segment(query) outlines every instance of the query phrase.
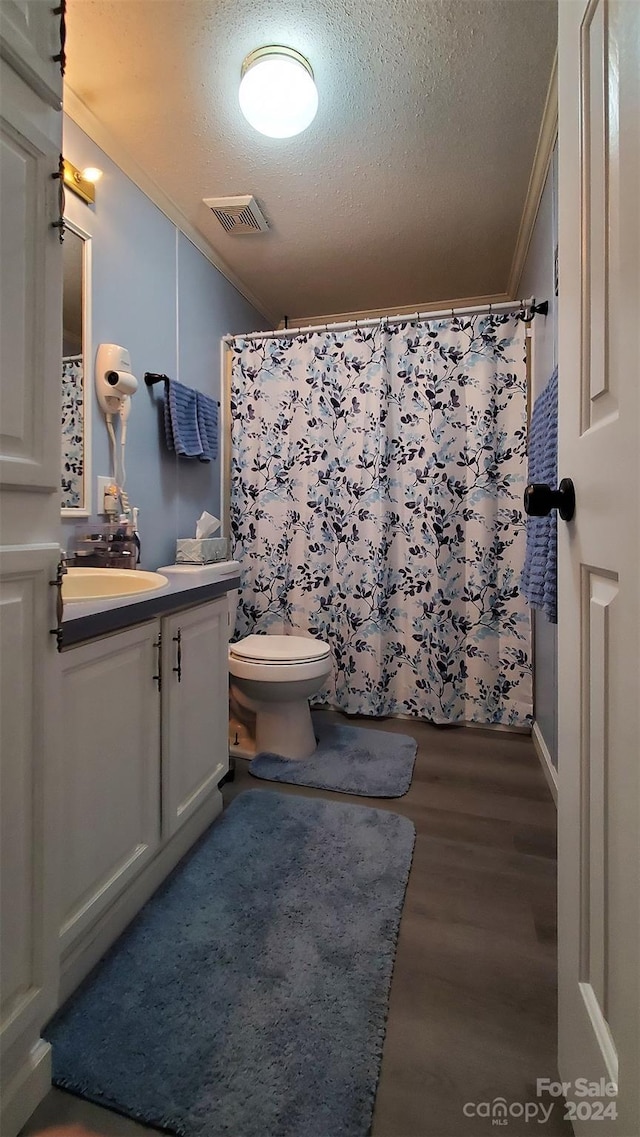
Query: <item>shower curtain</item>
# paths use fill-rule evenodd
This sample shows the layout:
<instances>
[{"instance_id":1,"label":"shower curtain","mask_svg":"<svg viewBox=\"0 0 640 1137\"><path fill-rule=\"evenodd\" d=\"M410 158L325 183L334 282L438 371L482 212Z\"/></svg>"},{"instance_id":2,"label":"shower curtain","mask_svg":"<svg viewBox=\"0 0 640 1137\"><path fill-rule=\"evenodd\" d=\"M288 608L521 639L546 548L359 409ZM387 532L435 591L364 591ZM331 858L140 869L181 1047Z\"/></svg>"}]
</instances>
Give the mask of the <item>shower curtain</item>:
<instances>
[{"instance_id":1,"label":"shower curtain","mask_svg":"<svg viewBox=\"0 0 640 1137\"><path fill-rule=\"evenodd\" d=\"M336 331L318 330L293 337L232 340L232 531L234 554L243 567L236 638L254 631L311 634L331 644L335 669L328 685L316 699L350 713L377 716L406 713L438 724L460 722L526 724L531 714L530 614L518 587L525 549L525 527L520 505L525 481L526 386L524 325L515 316L495 314Z\"/></svg>"},{"instance_id":2,"label":"shower curtain","mask_svg":"<svg viewBox=\"0 0 640 1137\"><path fill-rule=\"evenodd\" d=\"M62 363L61 434L62 443L61 452L61 508L83 509L85 505L84 481L85 425L83 358L82 354L63 356Z\"/></svg>"}]
</instances>

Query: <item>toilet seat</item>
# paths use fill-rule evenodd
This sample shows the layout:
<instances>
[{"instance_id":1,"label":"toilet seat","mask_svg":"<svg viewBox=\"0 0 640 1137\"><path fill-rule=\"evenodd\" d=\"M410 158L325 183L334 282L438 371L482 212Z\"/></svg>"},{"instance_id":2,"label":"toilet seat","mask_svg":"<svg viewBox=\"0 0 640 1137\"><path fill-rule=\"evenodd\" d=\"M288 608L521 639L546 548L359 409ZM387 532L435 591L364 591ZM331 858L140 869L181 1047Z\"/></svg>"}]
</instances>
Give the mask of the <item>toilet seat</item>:
<instances>
[{"instance_id":1,"label":"toilet seat","mask_svg":"<svg viewBox=\"0 0 640 1137\"><path fill-rule=\"evenodd\" d=\"M237 642L229 645L229 657L250 664L276 664L280 667L285 666L294 666L326 660L330 654L330 646L324 642L310 637L257 634L252 634Z\"/></svg>"}]
</instances>

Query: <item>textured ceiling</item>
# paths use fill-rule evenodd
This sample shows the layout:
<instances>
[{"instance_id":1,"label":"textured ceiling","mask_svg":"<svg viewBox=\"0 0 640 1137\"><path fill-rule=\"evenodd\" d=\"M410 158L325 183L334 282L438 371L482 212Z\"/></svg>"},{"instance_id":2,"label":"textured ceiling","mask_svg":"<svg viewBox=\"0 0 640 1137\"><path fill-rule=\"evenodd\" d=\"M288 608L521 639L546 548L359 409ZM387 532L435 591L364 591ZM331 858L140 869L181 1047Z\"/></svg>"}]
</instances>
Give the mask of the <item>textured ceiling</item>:
<instances>
[{"instance_id":1,"label":"textured ceiling","mask_svg":"<svg viewBox=\"0 0 640 1137\"><path fill-rule=\"evenodd\" d=\"M358 5L339 0L72 0L68 4L68 81L71 88L175 204L269 312L294 317L382 309L505 292L536 146L556 44L556 0L364 0ZM251 50L268 42L292 45L311 60L319 92L319 111L309 130L293 139L277 140L258 135L242 117L236 97L242 60ZM271 225L269 234L235 238L225 234L201 198L254 193Z\"/></svg>"}]
</instances>

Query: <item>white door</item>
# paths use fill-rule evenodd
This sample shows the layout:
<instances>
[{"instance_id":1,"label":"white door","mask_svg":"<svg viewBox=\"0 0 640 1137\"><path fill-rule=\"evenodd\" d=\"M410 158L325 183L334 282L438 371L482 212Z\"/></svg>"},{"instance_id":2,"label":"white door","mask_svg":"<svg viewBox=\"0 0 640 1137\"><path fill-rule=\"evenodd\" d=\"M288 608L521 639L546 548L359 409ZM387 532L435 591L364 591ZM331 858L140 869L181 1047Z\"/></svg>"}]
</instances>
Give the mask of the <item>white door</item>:
<instances>
[{"instance_id":1,"label":"white door","mask_svg":"<svg viewBox=\"0 0 640 1137\"><path fill-rule=\"evenodd\" d=\"M228 769L228 599L224 596L201 606L164 619L162 635L163 654L162 685L163 825L165 835L172 835L212 793L219 794L218 783Z\"/></svg>"},{"instance_id":2,"label":"white door","mask_svg":"<svg viewBox=\"0 0 640 1137\"><path fill-rule=\"evenodd\" d=\"M634 0L561 0L559 7L559 474L575 482L577 505L574 521L559 524L559 1061L576 1134L640 1134L640 886L640 688L639 684L640 608L640 409L640 4ZM617 1096L583 1097L578 1079L617 1084Z\"/></svg>"},{"instance_id":3,"label":"white door","mask_svg":"<svg viewBox=\"0 0 640 1137\"><path fill-rule=\"evenodd\" d=\"M1 856L0 901L0 1127L3 1137L14 1137L50 1085L50 1046L40 1038L40 1030L56 1006L58 971L55 887L55 817L52 804L56 778L58 705L57 686L59 661L50 631L55 622L55 594L49 583L55 576L60 553L60 484L62 255L55 223L59 215L57 173L62 134L59 67L50 57L59 41L59 20L50 4L27 0L2 0L0 7L0 691L1 695L0 790Z\"/></svg>"}]
</instances>

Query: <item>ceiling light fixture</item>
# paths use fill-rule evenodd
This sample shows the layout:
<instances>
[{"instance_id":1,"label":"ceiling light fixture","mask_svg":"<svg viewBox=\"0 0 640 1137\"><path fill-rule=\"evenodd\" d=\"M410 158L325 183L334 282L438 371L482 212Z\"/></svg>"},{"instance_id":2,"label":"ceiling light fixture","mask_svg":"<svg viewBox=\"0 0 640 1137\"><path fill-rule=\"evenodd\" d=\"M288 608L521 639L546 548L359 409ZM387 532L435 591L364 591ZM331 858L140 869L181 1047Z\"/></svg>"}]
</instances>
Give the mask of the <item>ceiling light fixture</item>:
<instances>
[{"instance_id":1,"label":"ceiling light fixture","mask_svg":"<svg viewBox=\"0 0 640 1137\"><path fill-rule=\"evenodd\" d=\"M306 58L292 48L271 45L260 48L250 53L242 64L239 100L241 109L246 119L257 131L270 137L279 138L291 137L305 130L314 119L318 106L318 95L311 66Z\"/></svg>"}]
</instances>

